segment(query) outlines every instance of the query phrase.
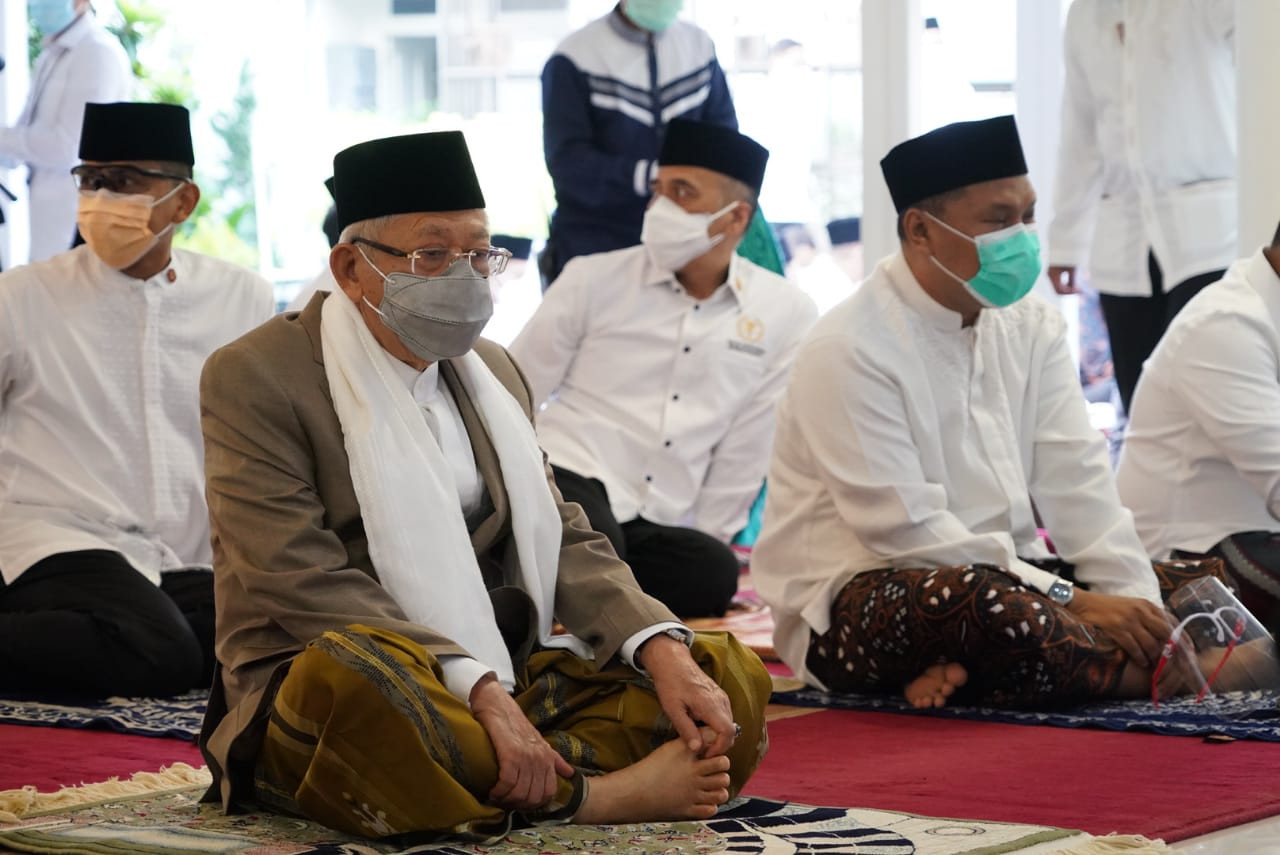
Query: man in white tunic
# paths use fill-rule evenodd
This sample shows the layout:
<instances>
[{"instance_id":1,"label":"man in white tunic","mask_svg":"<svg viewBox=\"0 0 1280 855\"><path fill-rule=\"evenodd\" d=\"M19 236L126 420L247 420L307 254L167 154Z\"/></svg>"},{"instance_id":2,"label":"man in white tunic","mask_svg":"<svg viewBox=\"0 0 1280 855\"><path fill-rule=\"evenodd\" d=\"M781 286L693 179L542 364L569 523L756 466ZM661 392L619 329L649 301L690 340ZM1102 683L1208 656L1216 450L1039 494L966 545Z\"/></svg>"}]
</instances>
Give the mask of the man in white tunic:
<instances>
[{"instance_id":1,"label":"man in white tunic","mask_svg":"<svg viewBox=\"0 0 1280 855\"><path fill-rule=\"evenodd\" d=\"M0 275L0 637L0 689L90 695L163 695L207 684L211 676L213 619L208 512L205 501L198 399L199 372L209 353L271 316L272 288L262 277L234 265L171 247L174 226L188 219L200 196L190 176L194 160L186 108L165 104L117 103L86 106L75 178L79 185L79 224L88 244Z\"/></svg>"},{"instance_id":2,"label":"man in white tunic","mask_svg":"<svg viewBox=\"0 0 1280 855\"><path fill-rule=\"evenodd\" d=\"M748 137L716 124L678 119L669 123L639 246L575 258L567 266L511 348L539 401L546 404L537 426L563 495L583 507L594 528L608 536L619 556L629 563L642 589L685 617L723 614L737 588L739 565L728 544L744 526L764 477L775 424L774 411L799 343L816 318L816 306L794 284L735 254L755 210L769 152Z\"/></svg>"},{"instance_id":3,"label":"man in white tunic","mask_svg":"<svg viewBox=\"0 0 1280 855\"><path fill-rule=\"evenodd\" d=\"M1146 552L1158 559L1212 556L1222 558L1239 589L1241 601L1274 633L1280 632L1280 446L1280 230L1269 247L1231 265L1222 281L1193 300L1175 321L1148 363L1138 389L1117 476L1120 497L1133 512Z\"/></svg>"},{"instance_id":4,"label":"man in white tunic","mask_svg":"<svg viewBox=\"0 0 1280 855\"><path fill-rule=\"evenodd\" d=\"M1033 705L1092 696L1135 696L1150 691L1150 676L1168 632L1159 580L1116 493L1103 438L1091 428L1059 313L1029 292L1041 270L1034 220L1035 202L1013 116L950 125L895 147L881 164L899 215L901 251L882 261L856 294L821 319L802 348L780 408L764 528L752 560L756 583L777 616L776 645L784 660L809 682L836 691L904 691L917 706L941 705L957 690L994 704ZM1056 561L1037 531L1037 511L1061 557Z\"/></svg>"},{"instance_id":5,"label":"man in white tunic","mask_svg":"<svg viewBox=\"0 0 1280 855\"><path fill-rule=\"evenodd\" d=\"M1177 313L1197 292L1218 279L1236 256L1236 75L1234 49L1235 0L1074 0L1067 18L1064 41L1065 72L1055 209L1048 233L1050 279L1059 293L1075 293L1077 269L1087 268L1090 285L1101 294L1119 395L1127 413L1144 363Z\"/></svg>"},{"instance_id":6,"label":"man in white tunic","mask_svg":"<svg viewBox=\"0 0 1280 855\"><path fill-rule=\"evenodd\" d=\"M98 22L89 0L31 0L27 5L31 18L45 38L31 77L31 84L23 110L12 126L0 128L0 165L12 167L22 163L30 169L26 185L13 187L16 195L29 197L30 229L30 261L42 261L71 247L75 233L77 204L75 186L67 180L67 172L76 162L76 146L86 103L113 102L130 97L133 77L129 61L118 39Z\"/></svg>"}]
</instances>

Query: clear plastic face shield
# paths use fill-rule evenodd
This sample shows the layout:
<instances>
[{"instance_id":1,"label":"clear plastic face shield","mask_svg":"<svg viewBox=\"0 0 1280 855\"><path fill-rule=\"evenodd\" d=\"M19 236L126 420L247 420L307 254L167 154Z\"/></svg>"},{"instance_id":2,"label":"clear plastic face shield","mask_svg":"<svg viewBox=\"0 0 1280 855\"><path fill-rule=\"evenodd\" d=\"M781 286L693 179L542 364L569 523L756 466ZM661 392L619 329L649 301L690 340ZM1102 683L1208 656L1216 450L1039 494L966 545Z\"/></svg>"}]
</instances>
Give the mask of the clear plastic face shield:
<instances>
[{"instance_id":1,"label":"clear plastic face shield","mask_svg":"<svg viewBox=\"0 0 1280 855\"><path fill-rule=\"evenodd\" d=\"M1173 628L1152 675L1152 701L1159 707L1161 679L1169 669L1177 668L1184 674L1183 689L1195 692L1196 704L1212 693L1280 688L1280 660L1273 637L1220 580L1208 575L1184 584L1169 598L1168 607L1179 621Z\"/></svg>"}]
</instances>

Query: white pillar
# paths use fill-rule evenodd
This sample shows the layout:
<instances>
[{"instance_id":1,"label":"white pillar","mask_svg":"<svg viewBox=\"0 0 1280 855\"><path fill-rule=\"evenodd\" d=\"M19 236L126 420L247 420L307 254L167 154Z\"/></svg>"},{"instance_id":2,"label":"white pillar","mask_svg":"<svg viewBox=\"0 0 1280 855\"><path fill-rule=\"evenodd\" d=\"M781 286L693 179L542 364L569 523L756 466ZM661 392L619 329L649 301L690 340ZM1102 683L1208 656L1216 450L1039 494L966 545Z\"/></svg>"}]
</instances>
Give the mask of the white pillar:
<instances>
[{"instance_id":1,"label":"white pillar","mask_svg":"<svg viewBox=\"0 0 1280 855\"><path fill-rule=\"evenodd\" d=\"M1063 7L1058 3L1041 0L1017 0L1017 53L1015 91L1017 119L1021 141L1028 164L1030 178L1037 194L1037 219L1041 225L1042 238L1053 209L1053 187L1059 143L1063 69L1062 49L1063 33Z\"/></svg>"},{"instance_id":2,"label":"white pillar","mask_svg":"<svg viewBox=\"0 0 1280 855\"><path fill-rule=\"evenodd\" d=\"M924 22L919 0L862 0L863 158L863 208L861 234L865 262L868 272L881 258L897 251L896 215L881 173L879 161L896 144L920 132L919 59Z\"/></svg>"},{"instance_id":3,"label":"white pillar","mask_svg":"<svg viewBox=\"0 0 1280 855\"><path fill-rule=\"evenodd\" d=\"M1280 3L1275 0L1238 0L1235 34L1237 77L1239 211L1239 255L1243 257L1270 243L1280 220L1280 163L1275 156L1280 150L1280 111L1276 105L1276 84L1280 79L1280 51L1276 51L1275 38L1280 32Z\"/></svg>"}]
</instances>

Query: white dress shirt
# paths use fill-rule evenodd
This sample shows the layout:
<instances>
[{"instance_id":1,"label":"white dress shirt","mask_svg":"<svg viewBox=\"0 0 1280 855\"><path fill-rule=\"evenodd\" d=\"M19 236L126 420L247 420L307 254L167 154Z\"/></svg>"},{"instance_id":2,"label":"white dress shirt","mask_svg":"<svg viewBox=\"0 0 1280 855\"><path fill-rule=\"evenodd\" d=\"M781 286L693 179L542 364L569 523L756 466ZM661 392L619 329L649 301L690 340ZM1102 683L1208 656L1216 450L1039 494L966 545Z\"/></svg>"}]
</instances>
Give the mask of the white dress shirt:
<instances>
[{"instance_id":1,"label":"white dress shirt","mask_svg":"<svg viewBox=\"0 0 1280 855\"><path fill-rule=\"evenodd\" d=\"M453 480L457 488L464 517L469 519L483 506L485 486L476 466L473 446L456 401L439 374L439 363L432 363L421 372L384 352L385 358L412 394L422 411L427 424L449 463ZM490 667L471 657L458 655L440 656L445 686L454 696L469 703L471 691L477 682L492 671ZM633 667L637 667L634 657L642 643L655 635L672 628L685 634L687 643L692 644L692 632L677 622L662 622L635 633L624 642L619 651L622 660Z\"/></svg>"},{"instance_id":2,"label":"white dress shirt","mask_svg":"<svg viewBox=\"0 0 1280 855\"><path fill-rule=\"evenodd\" d=\"M207 355L269 318L274 308L271 286L255 273L207 256L174 249L170 267L145 282L110 268L85 246L0 274L0 571L9 584L37 561L58 553L96 549L115 550L155 583L163 570L211 563L209 519L204 494L203 454L197 383Z\"/></svg>"},{"instance_id":3,"label":"white dress shirt","mask_svg":"<svg viewBox=\"0 0 1280 855\"><path fill-rule=\"evenodd\" d=\"M1236 258L1236 102L1233 40L1235 0L1074 0L1066 22L1063 109L1054 216L1048 230L1049 265L1087 265L1092 286L1102 293L1124 296L1150 296L1147 250L1155 253L1167 289L1198 274L1227 267Z\"/></svg>"},{"instance_id":4,"label":"white dress shirt","mask_svg":"<svg viewBox=\"0 0 1280 855\"><path fill-rule=\"evenodd\" d=\"M1037 530L1033 500L1061 556L1076 565L1077 578L1098 591L1160 601L1157 583L1128 513L1118 501L1103 437L1090 426L1076 370L1066 345L1064 320L1052 306L1034 294L1006 309L984 310L972 327L924 293L900 253L882 261L856 294L822 317L801 349L780 409L763 530L752 556L753 580L776 616L775 644L785 662L802 674L810 630L826 632L835 593L858 573L874 569L928 567L988 563L1008 569L1032 589L1044 592L1057 577L1020 559L1050 555Z\"/></svg>"},{"instance_id":5,"label":"white dress shirt","mask_svg":"<svg viewBox=\"0 0 1280 855\"><path fill-rule=\"evenodd\" d=\"M29 186L12 188L21 199L24 189L30 198L31 261L41 261L70 248L76 224L77 190L68 170L75 166L86 102L105 103L129 100L133 78L129 61L118 39L99 24L92 12L86 12L54 39L46 41L33 71L31 85L24 109L13 126L0 128L0 164L12 167L25 162L30 168Z\"/></svg>"},{"instance_id":6,"label":"white dress shirt","mask_svg":"<svg viewBox=\"0 0 1280 855\"><path fill-rule=\"evenodd\" d=\"M659 524L691 526L726 542L742 529L764 477L775 425L775 408L800 342L818 315L813 302L790 282L735 255L726 282L705 301L692 298L671 274L654 265L643 245L572 259L511 348L543 409L538 418L538 436L552 463L605 484L614 515L621 523L640 517Z\"/></svg>"},{"instance_id":7,"label":"white dress shirt","mask_svg":"<svg viewBox=\"0 0 1280 855\"><path fill-rule=\"evenodd\" d=\"M1132 512L1147 553L1161 560L1177 549L1203 553L1228 535L1249 531L1280 530L1280 363L1280 277L1261 251L1231 266L1223 279L1196 296L1177 317L1145 366L1135 397L1117 476L1121 498Z\"/></svg>"}]
</instances>

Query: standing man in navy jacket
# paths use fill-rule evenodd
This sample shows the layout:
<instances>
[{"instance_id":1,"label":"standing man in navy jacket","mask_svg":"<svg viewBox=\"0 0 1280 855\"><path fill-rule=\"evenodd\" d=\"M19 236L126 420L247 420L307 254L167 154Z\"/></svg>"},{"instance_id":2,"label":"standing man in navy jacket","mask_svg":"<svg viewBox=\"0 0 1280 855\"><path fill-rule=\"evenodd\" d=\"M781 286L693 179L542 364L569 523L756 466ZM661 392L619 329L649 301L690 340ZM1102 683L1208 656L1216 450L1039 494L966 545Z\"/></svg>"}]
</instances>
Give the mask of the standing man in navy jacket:
<instances>
[{"instance_id":1,"label":"standing man in navy jacket","mask_svg":"<svg viewBox=\"0 0 1280 855\"><path fill-rule=\"evenodd\" d=\"M548 247L540 261L545 286L556 278L567 261L575 256L618 249L639 244L641 223L666 126L672 118L691 118L737 128L737 119L728 87L709 34L691 23L675 20L684 0L622 0L607 15L570 34L550 57L542 73L545 159L554 184L558 208L552 217Z\"/></svg>"}]
</instances>

